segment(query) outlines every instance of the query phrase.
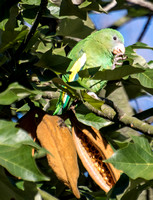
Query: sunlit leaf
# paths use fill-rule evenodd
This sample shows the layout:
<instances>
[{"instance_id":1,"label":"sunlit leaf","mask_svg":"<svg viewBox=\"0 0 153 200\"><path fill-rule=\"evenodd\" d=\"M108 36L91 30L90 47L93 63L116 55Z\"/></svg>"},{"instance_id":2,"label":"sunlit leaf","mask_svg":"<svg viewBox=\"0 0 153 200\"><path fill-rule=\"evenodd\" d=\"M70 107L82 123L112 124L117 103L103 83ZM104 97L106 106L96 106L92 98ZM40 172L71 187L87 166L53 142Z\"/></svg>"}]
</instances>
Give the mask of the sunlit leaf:
<instances>
[{"instance_id":1,"label":"sunlit leaf","mask_svg":"<svg viewBox=\"0 0 153 200\"><path fill-rule=\"evenodd\" d=\"M151 47L146 44L141 42L138 42L130 46L131 47L134 49L149 49L153 50L153 47Z\"/></svg>"},{"instance_id":2,"label":"sunlit leaf","mask_svg":"<svg viewBox=\"0 0 153 200\"><path fill-rule=\"evenodd\" d=\"M153 179L153 173L152 175L153 167L153 153L147 140L148 139L146 139L142 137L132 136L134 143L128 143L130 144L126 147L119 150L115 152L113 156L106 161L109 162L113 164L116 168L121 170L133 179L139 178L143 178L147 180L149 180Z\"/></svg>"},{"instance_id":3,"label":"sunlit leaf","mask_svg":"<svg viewBox=\"0 0 153 200\"><path fill-rule=\"evenodd\" d=\"M147 69L145 72L141 73L134 74L130 77L137 79L142 86L148 88L153 88L153 69Z\"/></svg>"},{"instance_id":4,"label":"sunlit leaf","mask_svg":"<svg viewBox=\"0 0 153 200\"><path fill-rule=\"evenodd\" d=\"M29 90L25 88L17 83L13 83L9 85L9 86L4 92L0 93L0 104L3 105L9 105L16 101L16 100L20 100L30 95L31 94L38 94L38 91L35 91Z\"/></svg>"},{"instance_id":5,"label":"sunlit leaf","mask_svg":"<svg viewBox=\"0 0 153 200\"><path fill-rule=\"evenodd\" d=\"M89 125L95 127L96 129L100 129L100 128L109 124L110 124L110 122L101 117L96 116L94 113L90 113L92 112L88 110L87 107L83 106L85 105L81 105L77 107L76 110L76 116L79 121L87 125Z\"/></svg>"}]
</instances>

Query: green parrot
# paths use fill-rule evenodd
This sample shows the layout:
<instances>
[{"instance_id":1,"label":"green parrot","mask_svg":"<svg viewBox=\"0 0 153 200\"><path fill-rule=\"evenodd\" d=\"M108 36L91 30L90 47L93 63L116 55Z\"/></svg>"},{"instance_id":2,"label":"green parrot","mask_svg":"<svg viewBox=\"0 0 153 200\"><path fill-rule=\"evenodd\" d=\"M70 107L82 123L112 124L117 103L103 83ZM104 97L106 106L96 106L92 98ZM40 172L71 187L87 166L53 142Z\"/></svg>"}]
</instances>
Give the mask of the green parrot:
<instances>
[{"instance_id":1,"label":"green parrot","mask_svg":"<svg viewBox=\"0 0 153 200\"><path fill-rule=\"evenodd\" d=\"M67 69L67 72L71 72L65 76L64 74L62 79L66 82L72 82L77 80L80 79L82 84L90 91L96 93L97 93L105 86L106 82L107 81L96 80L92 80L92 78L79 78L78 73L81 70L92 68L99 67L99 71L102 71L104 69L112 69L112 71L115 67L115 64L119 64L116 62L121 58L119 57L125 53L124 40L123 35L122 37L121 33L116 30L108 28L106 28L93 33L87 37L76 44L76 45L71 51L68 56L71 60L70 64ZM54 115L63 113L63 112L67 107L69 103L70 99L70 97L64 92L60 95ZM114 59L114 55L116 55L115 61Z\"/></svg>"}]
</instances>

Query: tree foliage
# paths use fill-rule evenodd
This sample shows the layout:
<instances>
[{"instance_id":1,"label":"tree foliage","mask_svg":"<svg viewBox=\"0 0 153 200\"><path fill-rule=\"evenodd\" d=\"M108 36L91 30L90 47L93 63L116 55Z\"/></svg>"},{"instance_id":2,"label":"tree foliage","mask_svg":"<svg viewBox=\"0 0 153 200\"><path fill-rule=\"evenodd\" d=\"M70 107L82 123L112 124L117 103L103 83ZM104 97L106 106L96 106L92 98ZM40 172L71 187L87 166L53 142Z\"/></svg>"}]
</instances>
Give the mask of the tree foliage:
<instances>
[{"instance_id":1,"label":"tree foliage","mask_svg":"<svg viewBox=\"0 0 153 200\"><path fill-rule=\"evenodd\" d=\"M151 109L145 111L134 116L129 116L117 106L113 104L110 100L103 98L99 101L87 95L87 88L78 82L68 83L63 82L61 75L67 73L66 70L71 60L66 56L77 42L91 34L95 29L93 24L89 17L90 12L102 12L125 9L128 11L126 16L112 26L116 28L121 27L128 20L138 17L147 16L149 20L153 10L153 4L149 1L140 1L140 3L126 0L122 1L76 0L49 0L1 0L0 5L0 117L1 115L0 124L0 190L0 199L4 200L9 199L35 199L39 198L47 200L52 199L76 199L71 190L58 180L54 173L48 165L45 155L48 152L37 143L33 141L30 135L18 126L17 120L30 110L34 106L38 107L51 115L55 110L60 91L62 90L68 93L74 100L79 102L79 106L76 107L75 112L78 121L100 130L103 137L107 139L114 149L115 153L106 162L112 163L114 167L122 171L122 175L117 183L107 194L99 188L89 176L85 174L84 169L79 160L80 171L80 175L78 183L78 188L81 194L81 199L94 199L98 200L107 199L111 200L115 199L119 200L136 199L140 196L143 191L153 186L153 160L152 145L153 127L144 121L146 119L152 116L153 110ZM153 61L146 62L144 58L136 53L136 49L153 49L139 40L137 43L127 47L125 54L127 58L123 62L122 66L112 70L106 70L99 72L98 69L82 70L79 74L80 77L90 77L107 81L106 89L108 94L115 90L122 85L125 89L126 93L129 98L135 98L146 93L153 94ZM131 135L125 136L119 128L126 126L139 132L136 136ZM71 124L68 118L65 123L71 128ZM27 126L35 126L28 120ZM35 148L35 155L31 154ZM144 34L145 30L140 35Z\"/></svg>"}]
</instances>

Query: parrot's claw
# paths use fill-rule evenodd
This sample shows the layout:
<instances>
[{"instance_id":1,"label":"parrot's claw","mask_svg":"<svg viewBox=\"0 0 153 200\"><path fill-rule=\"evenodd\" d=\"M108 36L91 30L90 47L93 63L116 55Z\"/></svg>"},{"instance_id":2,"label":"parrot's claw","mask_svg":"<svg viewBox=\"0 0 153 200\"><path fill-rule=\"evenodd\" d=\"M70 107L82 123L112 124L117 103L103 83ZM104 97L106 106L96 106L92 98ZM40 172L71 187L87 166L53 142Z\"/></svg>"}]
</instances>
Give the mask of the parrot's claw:
<instances>
[{"instance_id":1,"label":"parrot's claw","mask_svg":"<svg viewBox=\"0 0 153 200\"><path fill-rule=\"evenodd\" d=\"M114 57L113 66L112 64L112 69L115 69L116 65L122 66L120 65L124 64L122 62L118 62L118 61L122 61L126 59L127 58L124 54L120 53L121 54L116 54Z\"/></svg>"}]
</instances>

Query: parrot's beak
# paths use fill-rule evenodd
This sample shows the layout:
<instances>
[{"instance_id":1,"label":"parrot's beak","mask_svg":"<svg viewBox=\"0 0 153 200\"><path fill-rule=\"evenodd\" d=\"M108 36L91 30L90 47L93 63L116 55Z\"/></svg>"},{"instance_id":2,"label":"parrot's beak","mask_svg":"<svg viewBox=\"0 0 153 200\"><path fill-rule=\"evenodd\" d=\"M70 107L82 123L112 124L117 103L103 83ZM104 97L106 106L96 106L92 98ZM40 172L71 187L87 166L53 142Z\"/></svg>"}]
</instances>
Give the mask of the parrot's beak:
<instances>
[{"instance_id":1,"label":"parrot's beak","mask_svg":"<svg viewBox=\"0 0 153 200\"><path fill-rule=\"evenodd\" d=\"M117 44L113 50L113 54L117 55L118 54L124 54L125 53L125 49L124 44L120 43L118 45Z\"/></svg>"}]
</instances>

